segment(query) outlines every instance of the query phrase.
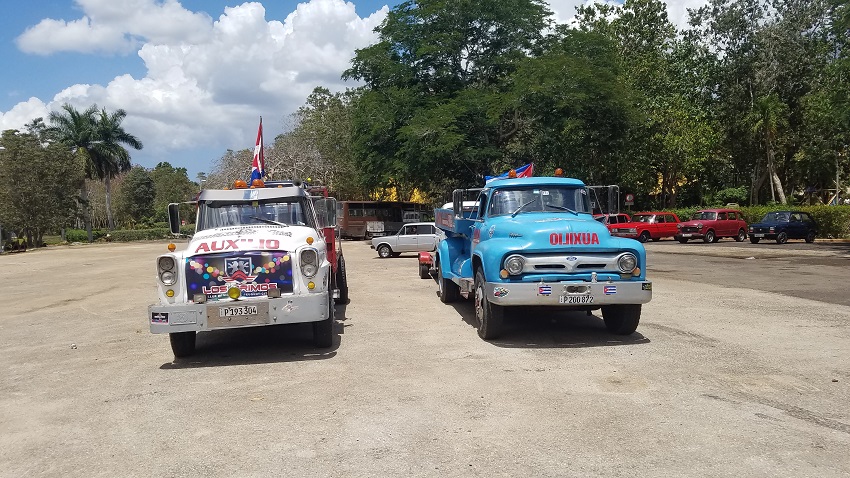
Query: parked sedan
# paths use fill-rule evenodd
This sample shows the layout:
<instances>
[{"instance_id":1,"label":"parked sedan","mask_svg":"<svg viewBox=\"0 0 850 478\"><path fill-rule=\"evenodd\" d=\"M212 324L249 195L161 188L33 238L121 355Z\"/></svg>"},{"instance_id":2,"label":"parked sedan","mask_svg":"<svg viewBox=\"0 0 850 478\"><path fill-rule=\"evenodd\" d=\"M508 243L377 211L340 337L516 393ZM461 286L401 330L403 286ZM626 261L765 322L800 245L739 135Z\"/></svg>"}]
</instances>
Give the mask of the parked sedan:
<instances>
[{"instance_id":1,"label":"parked sedan","mask_svg":"<svg viewBox=\"0 0 850 478\"><path fill-rule=\"evenodd\" d=\"M708 209L695 212L688 221L678 224L678 232L674 237L681 243L686 243L692 239L701 239L706 243L716 242L723 237L732 237L739 242L744 241L747 237L747 226L740 211L729 209Z\"/></svg>"},{"instance_id":2,"label":"parked sedan","mask_svg":"<svg viewBox=\"0 0 850 478\"><path fill-rule=\"evenodd\" d=\"M790 239L803 239L808 243L814 242L817 232L817 224L808 213L800 211L774 211L766 214L764 218L758 223L749 226L749 234L750 242L754 244L758 243L762 239L773 239L779 244L784 244Z\"/></svg>"},{"instance_id":3,"label":"parked sedan","mask_svg":"<svg viewBox=\"0 0 850 478\"><path fill-rule=\"evenodd\" d=\"M623 213L616 214L597 214L593 215L594 219L606 225L610 232L614 227L616 227L620 224L630 222L631 220L630 215Z\"/></svg>"},{"instance_id":4,"label":"parked sedan","mask_svg":"<svg viewBox=\"0 0 850 478\"><path fill-rule=\"evenodd\" d=\"M398 255L405 252L435 251L437 238L434 223L419 222L406 224L395 235L372 238L371 248L376 250L380 258L385 258Z\"/></svg>"},{"instance_id":5,"label":"parked sedan","mask_svg":"<svg viewBox=\"0 0 850 478\"><path fill-rule=\"evenodd\" d=\"M631 222L617 224L609 227L611 234L615 236L633 238L638 240L643 243L651 239L657 241L666 237L674 237L678 231L677 226L680 221L677 215L673 213L663 212L647 212L632 215Z\"/></svg>"}]
</instances>

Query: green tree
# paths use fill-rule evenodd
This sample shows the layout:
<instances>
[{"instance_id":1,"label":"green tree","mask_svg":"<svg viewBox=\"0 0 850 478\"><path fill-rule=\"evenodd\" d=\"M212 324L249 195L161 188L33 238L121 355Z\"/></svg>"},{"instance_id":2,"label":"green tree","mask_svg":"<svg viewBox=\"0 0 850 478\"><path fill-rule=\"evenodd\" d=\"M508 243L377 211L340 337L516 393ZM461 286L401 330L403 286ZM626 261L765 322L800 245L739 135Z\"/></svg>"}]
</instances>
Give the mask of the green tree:
<instances>
[{"instance_id":1,"label":"green tree","mask_svg":"<svg viewBox=\"0 0 850 478\"><path fill-rule=\"evenodd\" d=\"M155 216L158 221L167 221L167 207L169 203L178 203L192 200L197 193L197 185L189 180L186 168L180 167L175 168L169 162L159 162L150 172L150 176L154 184L154 202Z\"/></svg>"},{"instance_id":2,"label":"green tree","mask_svg":"<svg viewBox=\"0 0 850 478\"><path fill-rule=\"evenodd\" d=\"M156 191L154 182L149 172L141 166L134 166L124 177L117 195L117 215L128 223L135 223L142 222L152 217L155 211L154 204Z\"/></svg>"},{"instance_id":3,"label":"green tree","mask_svg":"<svg viewBox=\"0 0 850 478\"><path fill-rule=\"evenodd\" d=\"M130 155L124 145L140 150L144 145L133 135L125 131L121 124L128 114L122 109L109 113L104 107L94 118L94 131L95 145L93 150L98 178L104 181L106 189L106 208L108 225L108 229L114 229L114 222L111 204L111 180L118 175L131 169Z\"/></svg>"},{"instance_id":4,"label":"green tree","mask_svg":"<svg viewBox=\"0 0 850 478\"><path fill-rule=\"evenodd\" d=\"M64 144L42 142L38 134L24 133L14 130L3 131L0 143L3 147L0 151L0 203L4 204L0 211L0 223L18 230L26 236L29 245L37 247L42 244L44 234L49 231L56 231L70 224L75 216L77 208L76 197L72 192L79 190L84 178L75 157Z\"/></svg>"}]
</instances>

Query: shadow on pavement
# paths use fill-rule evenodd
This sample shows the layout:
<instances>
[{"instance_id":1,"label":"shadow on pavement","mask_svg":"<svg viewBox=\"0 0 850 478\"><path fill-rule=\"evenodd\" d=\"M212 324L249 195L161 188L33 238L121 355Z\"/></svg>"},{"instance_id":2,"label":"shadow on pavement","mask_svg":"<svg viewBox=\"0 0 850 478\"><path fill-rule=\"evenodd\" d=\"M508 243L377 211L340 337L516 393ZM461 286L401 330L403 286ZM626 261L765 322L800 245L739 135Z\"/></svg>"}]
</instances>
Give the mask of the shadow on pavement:
<instances>
[{"instance_id":1,"label":"shadow on pavement","mask_svg":"<svg viewBox=\"0 0 850 478\"><path fill-rule=\"evenodd\" d=\"M308 323L290 324L204 332L198 334L195 354L185 358L177 358L160 366L162 370L271 363L278 363L332 359L340 346L346 325L346 304L337 304L335 310L335 336L334 343L330 348L322 349L313 346L313 337L312 324Z\"/></svg>"},{"instance_id":2,"label":"shadow on pavement","mask_svg":"<svg viewBox=\"0 0 850 478\"><path fill-rule=\"evenodd\" d=\"M640 325L636 333L625 336L611 334L605 327L599 311L589 316L583 311L555 311L547 307L518 307L508 310L505 318L504 331L500 338L489 342L497 347L510 348L570 348L603 347L648 344L651 340L640 333ZM471 329L471 333L477 333L477 322L472 301L462 300L451 304Z\"/></svg>"}]
</instances>

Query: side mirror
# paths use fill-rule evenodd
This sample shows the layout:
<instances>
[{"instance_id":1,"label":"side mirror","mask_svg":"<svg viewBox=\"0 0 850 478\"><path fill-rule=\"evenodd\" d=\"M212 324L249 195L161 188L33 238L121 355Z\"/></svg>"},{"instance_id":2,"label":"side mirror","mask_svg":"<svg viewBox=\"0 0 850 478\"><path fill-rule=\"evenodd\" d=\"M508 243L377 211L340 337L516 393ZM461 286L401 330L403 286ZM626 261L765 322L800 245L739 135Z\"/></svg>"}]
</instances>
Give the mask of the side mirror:
<instances>
[{"instance_id":1,"label":"side mirror","mask_svg":"<svg viewBox=\"0 0 850 478\"><path fill-rule=\"evenodd\" d=\"M320 198L314 200L314 204L316 211L318 223L320 228L335 227L337 226L337 202L335 198Z\"/></svg>"},{"instance_id":2,"label":"side mirror","mask_svg":"<svg viewBox=\"0 0 850 478\"><path fill-rule=\"evenodd\" d=\"M180 235L180 226L181 226L179 214L179 203L170 203L168 206L168 213L170 229L170 232L175 235Z\"/></svg>"}]
</instances>

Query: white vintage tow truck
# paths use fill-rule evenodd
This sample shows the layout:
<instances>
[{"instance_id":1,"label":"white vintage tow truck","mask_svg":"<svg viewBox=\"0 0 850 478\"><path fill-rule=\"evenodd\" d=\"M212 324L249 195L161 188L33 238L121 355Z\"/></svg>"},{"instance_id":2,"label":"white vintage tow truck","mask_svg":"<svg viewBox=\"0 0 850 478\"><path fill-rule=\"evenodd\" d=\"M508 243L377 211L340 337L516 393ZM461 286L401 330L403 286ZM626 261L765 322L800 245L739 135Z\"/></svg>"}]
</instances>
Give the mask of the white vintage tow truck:
<instances>
[{"instance_id":1,"label":"white vintage tow truck","mask_svg":"<svg viewBox=\"0 0 850 478\"><path fill-rule=\"evenodd\" d=\"M348 301L348 291L344 260L336 233L336 200L326 196L318 196L298 181L263 182L256 179L250 188L245 181L237 180L233 189L205 190L198 196L196 229L185 250L177 252L174 244L168 244L169 252L156 258L157 284L159 304L149 306L148 316L151 333L169 333L174 356L183 357L194 354L197 331L309 322L313 324L314 342L317 347L331 347L334 339L334 300ZM179 204L170 204L169 219L172 234L179 234Z\"/></svg>"}]
</instances>

